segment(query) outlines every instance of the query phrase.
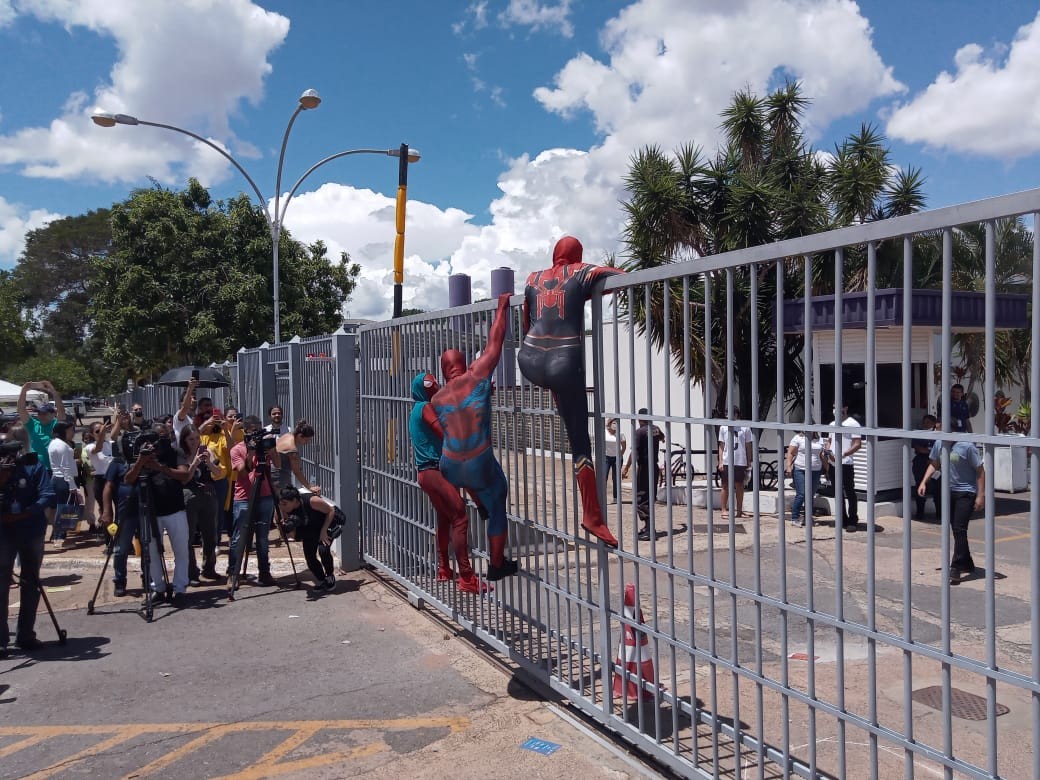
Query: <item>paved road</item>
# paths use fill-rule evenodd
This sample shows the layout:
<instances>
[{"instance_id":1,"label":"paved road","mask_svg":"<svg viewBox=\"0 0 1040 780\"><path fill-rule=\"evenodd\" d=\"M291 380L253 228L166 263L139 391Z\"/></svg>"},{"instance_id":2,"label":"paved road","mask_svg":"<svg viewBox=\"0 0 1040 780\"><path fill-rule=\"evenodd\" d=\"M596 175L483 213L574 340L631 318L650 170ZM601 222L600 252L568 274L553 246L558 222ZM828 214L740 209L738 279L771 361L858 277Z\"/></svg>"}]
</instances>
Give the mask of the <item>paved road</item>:
<instances>
[{"instance_id":1,"label":"paved road","mask_svg":"<svg viewBox=\"0 0 1040 780\"><path fill-rule=\"evenodd\" d=\"M92 617L82 607L93 590L97 570L46 569L44 581L70 639L64 646L53 644L30 657L14 653L0 664L0 777L204 778L209 777L397 777L403 772L416 777L482 777L503 763L530 777L637 777L652 773L581 730L469 648L466 641L423 616L366 573L342 578L335 594L312 600L304 591L244 587L234 604L217 588L192 591L187 609L160 607L150 625L134 612L135 599L115 600L105 594ZM563 745L550 757L519 748L531 736ZM53 640L54 631L43 613L36 624L41 639Z\"/></svg>"}]
</instances>

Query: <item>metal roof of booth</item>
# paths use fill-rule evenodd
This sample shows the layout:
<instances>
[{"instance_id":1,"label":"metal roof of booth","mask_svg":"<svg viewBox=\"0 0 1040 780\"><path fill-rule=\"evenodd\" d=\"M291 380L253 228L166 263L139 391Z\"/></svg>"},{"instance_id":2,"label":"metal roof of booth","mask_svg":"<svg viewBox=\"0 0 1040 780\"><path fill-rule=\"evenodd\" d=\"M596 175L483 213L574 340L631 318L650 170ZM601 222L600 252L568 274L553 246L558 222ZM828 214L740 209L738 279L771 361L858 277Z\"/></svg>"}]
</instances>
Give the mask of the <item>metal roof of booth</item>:
<instances>
[{"instance_id":1,"label":"metal roof of booth","mask_svg":"<svg viewBox=\"0 0 1040 780\"><path fill-rule=\"evenodd\" d=\"M956 291L951 294L951 322L954 330L958 332L985 330L985 294L980 292ZM996 294L995 320L997 330L1025 329L1031 325L1028 314L1029 294ZM940 328L942 324L942 290L928 289L913 289L911 293L911 326ZM879 328L903 326L904 290L899 288L874 291L875 326ZM865 329L867 324L868 300L866 291L842 294L842 328ZM811 297L811 331L834 330L834 294ZM784 334L801 334L804 330L804 298L785 300L783 311Z\"/></svg>"}]
</instances>

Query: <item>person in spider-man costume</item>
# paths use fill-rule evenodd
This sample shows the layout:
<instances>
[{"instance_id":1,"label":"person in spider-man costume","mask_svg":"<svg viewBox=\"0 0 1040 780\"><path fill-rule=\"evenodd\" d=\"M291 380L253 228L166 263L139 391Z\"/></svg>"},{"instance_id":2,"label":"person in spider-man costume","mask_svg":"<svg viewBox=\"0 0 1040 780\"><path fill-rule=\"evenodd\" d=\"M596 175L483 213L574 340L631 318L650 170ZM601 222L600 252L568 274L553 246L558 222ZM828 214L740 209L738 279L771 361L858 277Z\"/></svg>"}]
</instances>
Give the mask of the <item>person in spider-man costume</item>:
<instances>
[{"instance_id":1,"label":"person in spider-man costume","mask_svg":"<svg viewBox=\"0 0 1040 780\"><path fill-rule=\"evenodd\" d=\"M575 237L565 236L554 246L552 267L532 274L527 278L523 308L524 338L517 358L521 372L533 384L551 390L570 442L576 478L582 502L582 527L610 547L617 547L617 541L604 521L598 495L588 427L588 405L585 391L584 328L584 308L597 282L608 276L625 272L618 268L588 265L582 262L582 245Z\"/></svg>"},{"instance_id":2,"label":"person in spider-man costume","mask_svg":"<svg viewBox=\"0 0 1040 780\"><path fill-rule=\"evenodd\" d=\"M438 558L437 581L448 581L454 578L449 556L449 547L454 548L459 574L457 586L460 591L470 593L485 593L490 586L481 582L472 570L468 542L468 519L465 504L458 490L445 479L440 470L442 450L443 430L429 401L441 388L433 374L422 373L414 377L411 386L412 396L415 401L409 420L409 431L418 474L418 483L429 498L436 512L436 537ZM479 509L483 517L488 516L482 505Z\"/></svg>"},{"instance_id":3,"label":"person in spider-man costume","mask_svg":"<svg viewBox=\"0 0 1040 780\"><path fill-rule=\"evenodd\" d=\"M499 360L508 323L510 293L498 297L498 305L485 350L468 368L461 352L453 349L446 350L441 357L441 368L446 383L430 400L444 434L439 471L450 484L468 490L489 513L488 538L490 557L487 579L496 581L519 571L516 562L505 558L507 535L506 503L508 496L508 483L491 447L491 376Z\"/></svg>"}]
</instances>

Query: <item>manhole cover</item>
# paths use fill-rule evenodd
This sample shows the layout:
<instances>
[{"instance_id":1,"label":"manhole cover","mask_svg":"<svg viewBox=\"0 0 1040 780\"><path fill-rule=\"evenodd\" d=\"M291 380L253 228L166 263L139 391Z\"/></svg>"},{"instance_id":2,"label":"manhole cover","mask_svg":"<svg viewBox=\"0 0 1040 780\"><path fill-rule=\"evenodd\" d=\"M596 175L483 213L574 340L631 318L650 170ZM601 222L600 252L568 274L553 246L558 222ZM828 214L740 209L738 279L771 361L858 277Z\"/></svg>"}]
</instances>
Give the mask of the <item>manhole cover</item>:
<instances>
[{"instance_id":1,"label":"manhole cover","mask_svg":"<svg viewBox=\"0 0 1040 780\"><path fill-rule=\"evenodd\" d=\"M728 525L714 524L710 526L707 524L693 524L693 531L696 533L701 533L728 534L730 529ZM733 525L734 533L739 534L747 534L743 524L738 523Z\"/></svg>"},{"instance_id":2,"label":"manhole cover","mask_svg":"<svg viewBox=\"0 0 1040 780\"><path fill-rule=\"evenodd\" d=\"M987 717L987 703L985 698L957 688L950 688L952 716L963 719L977 721L984 721ZM912 700L937 710L942 711L943 686L932 686L916 690L912 694ZM997 716L1003 715L1009 712L1009 708L1004 705L997 703L994 708Z\"/></svg>"}]
</instances>

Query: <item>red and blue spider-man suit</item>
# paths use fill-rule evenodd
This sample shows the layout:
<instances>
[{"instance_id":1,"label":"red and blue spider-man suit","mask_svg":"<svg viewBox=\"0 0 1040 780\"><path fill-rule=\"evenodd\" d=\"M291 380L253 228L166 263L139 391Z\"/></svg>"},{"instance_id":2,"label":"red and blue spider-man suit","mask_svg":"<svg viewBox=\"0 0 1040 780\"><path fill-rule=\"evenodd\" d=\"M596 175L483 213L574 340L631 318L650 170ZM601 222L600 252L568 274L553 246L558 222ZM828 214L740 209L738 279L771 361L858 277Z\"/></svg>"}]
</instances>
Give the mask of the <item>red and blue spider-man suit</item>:
<instances>
[{"instance_id":1,"label":"red and blue spider-man suit","mask_svg":"<svg viewBox=\"0 0 1040 780\"><path fill-rule=\"evenodd\" d=\"M617 547L617 540L604 522L598 495L589 434L583 345L585 301L592 295L595 284L609 275L624 273L621 269L582 264L582 244L575 238L566 235L554 246L552 267L532 274L528 277L524 294L523 315L525 335L518 356L519 367L524 376L535 385L551 390L568 436L573 456L574 470L582 501L582 527L611 547Z\"/></svg>"},{"instance_id":2,"label":"red and blue spider-man suit","mask_svg":"<svg viewBox=\"0 0 1040 780\"><path fill-rule=\"evenodd\" d=\"M444 434L439 471L450 484L468 490L489 513L488 538L490 557L487 579L496 580L517 573L517 563L507 559L504 553L507 537L506 503L508 496L508 483L491 447L491 376L499 360L508 323L510 294L501 294L485 350L467 369L464 356L456 349L447 350L441 356L441 366L446 384L430 400Z\"/></svg>"},{"instance_id":3,"label":"red and blue spider-man suit","mask_svg":"<svg viewBox=\"0 0 1040 780\"><path fill-rule=\"evenodd\" d=\"M417 375L412 382L412 396L415 401L409 420L409 429L417 470L417 482L429 498L436 512L436 537L438 561L437 581L449 581L454 579L448 549L453 547L459 571L457 586L460 591L471 593L485 593L491 586L481 582L472 570L468 541L468 518L465 504L458 490L445 479L439 469L442 450L443 431L429 400L441 389L435 377L429 373ZM478 504L478 510L485 519L488 513Z\"/></svg>"}]
</instances>

